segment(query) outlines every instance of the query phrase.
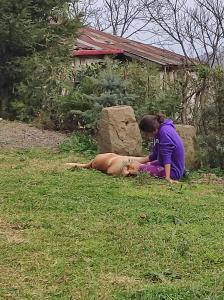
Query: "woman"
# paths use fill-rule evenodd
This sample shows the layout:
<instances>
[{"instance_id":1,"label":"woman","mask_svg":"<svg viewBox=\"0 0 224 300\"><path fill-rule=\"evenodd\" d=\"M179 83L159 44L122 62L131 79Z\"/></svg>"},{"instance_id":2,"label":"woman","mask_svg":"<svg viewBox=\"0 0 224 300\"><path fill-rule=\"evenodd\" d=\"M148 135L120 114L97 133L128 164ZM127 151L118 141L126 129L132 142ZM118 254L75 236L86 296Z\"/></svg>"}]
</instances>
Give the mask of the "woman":
<instances>
[{"instance_id":1,"label":"woman","mask_svg":"<svg viewBox=\"0 0 224 300\"><path fill-rule=\"evenodd\" d=\"M150 173L150 175L164 178L171 183L175 182L183 177L185 168L185 156L183 143L174 126L173 121L169 119L165 119L165 116L161 114L155 115L147 115L143 117L139 124L140 130L154 138L154 145L152 153L148 159L149 162L143 165L141 165L139 171L144 172Z\"/></svg>"}]
</instances>

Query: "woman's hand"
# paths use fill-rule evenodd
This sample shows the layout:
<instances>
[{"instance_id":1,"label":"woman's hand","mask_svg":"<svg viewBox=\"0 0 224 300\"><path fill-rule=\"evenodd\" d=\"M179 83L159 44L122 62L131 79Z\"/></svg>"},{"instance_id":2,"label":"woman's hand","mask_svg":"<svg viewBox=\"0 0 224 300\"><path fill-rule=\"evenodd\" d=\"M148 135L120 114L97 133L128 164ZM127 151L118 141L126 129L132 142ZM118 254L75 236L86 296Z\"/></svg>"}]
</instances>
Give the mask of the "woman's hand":
<instances>
[{"instance_id":1,"label":"woman's hand","mask_svg":"<svg viewBox=\"0 0 224 300\"><path fill-rule=\"evenodd\" d=\"M165 178L169 183L174 184L175 184L180 182L176 180L172 180L171 178Z\"/></svg>"},{"instance_id":2,"label":"woman's hand","mask_svg":"<svg viewBox=\"0 0 224 300\"><path fill-rule=\"evenodd\" d=\"M176 180L174 180L170 178L171 168L171 164L165 164L165 178L168 182L172 184L175 183L180 183Z\"/></svg>"}]
</instances>

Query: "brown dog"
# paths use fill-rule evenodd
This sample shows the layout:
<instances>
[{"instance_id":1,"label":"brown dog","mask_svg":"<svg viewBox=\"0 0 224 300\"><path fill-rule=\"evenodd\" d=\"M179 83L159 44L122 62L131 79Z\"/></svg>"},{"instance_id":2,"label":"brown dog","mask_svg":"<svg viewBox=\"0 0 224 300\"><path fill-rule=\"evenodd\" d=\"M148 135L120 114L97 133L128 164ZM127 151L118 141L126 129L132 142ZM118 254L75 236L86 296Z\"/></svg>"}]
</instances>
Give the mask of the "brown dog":
<instances>
[{"instance_id":1,"label":"brown dog","mask_svg":"<svg viewBox=\"0 0 224 300\"><path fill-rule=\"evenodd\" d=\"M70 167L71 169L78 168L84 168L95 169L103 172L109 175L122 175L124 176L137 174L139 169L140 165L145 163L148 162L148 157L140 157L124 156L113 153L106 153L102 154L98 154L93 160L88 163L84 164L76 163L66 163L66 166Z\"/></svg>"}]
</instances>

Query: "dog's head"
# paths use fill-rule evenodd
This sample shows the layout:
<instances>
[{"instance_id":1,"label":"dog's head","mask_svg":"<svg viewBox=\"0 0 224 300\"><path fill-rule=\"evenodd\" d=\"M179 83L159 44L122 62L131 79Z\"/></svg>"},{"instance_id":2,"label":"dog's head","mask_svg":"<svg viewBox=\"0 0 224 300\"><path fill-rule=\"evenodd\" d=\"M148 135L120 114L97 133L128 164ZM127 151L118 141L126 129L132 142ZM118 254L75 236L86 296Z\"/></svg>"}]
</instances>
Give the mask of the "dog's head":
<instances>
[{"instance_id":1,"label":"dog's head","mask_svg":"<svg viewBox=\"0 0 224 300\"><path fill-rule=\"evenodd\" d=\"M139 168L141 164L138 162L133 160L131 161L125 162L122 167L122 175L126 176L130 176L137 175L139 171Z\"/></svg>"}]
</instances>

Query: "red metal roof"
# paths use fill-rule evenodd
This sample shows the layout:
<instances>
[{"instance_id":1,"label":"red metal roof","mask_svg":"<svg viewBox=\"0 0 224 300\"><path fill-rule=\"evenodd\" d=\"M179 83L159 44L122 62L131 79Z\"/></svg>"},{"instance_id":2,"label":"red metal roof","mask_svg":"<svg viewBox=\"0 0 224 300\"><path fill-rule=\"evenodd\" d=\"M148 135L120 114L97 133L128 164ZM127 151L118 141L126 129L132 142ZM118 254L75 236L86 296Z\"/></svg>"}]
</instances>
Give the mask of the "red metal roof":
<instances>
[{"instance_id":1,"label":"red metal roof","mask_svg":"<svg viewBox=\"0 0 224 300\"><path fill-rule=\"evenodd\" d=\"M73 53L74 56L95 56L109 54L113 55L122 54L124 53L124 51L119 49L104 49L102 50L75 50Z\"/></svg>"},{"instance_id":2,"label":"red metal roof","mask_svg":"<svg viewBox=\"0 0 224 300\"><path fill-rule=\"evenodd\" d=\"M181 65L185 61L185 57L179 54L170 51L146 44L145 44L128 39L115 36L111 34L103 32L90 28L83 28L80 32L80 34L75 44L75 50L73 54L75 56L85 56L107 54L120 54L117 52L121 51L124 55L136 58L136 59L153 62L165 66L174 66ZM96 49L100 53L91 54L91 51L96 51ZM100 51L105 51L104 53ZM81 51L86 50L83 52ZM88 52L85 51L88 50Z\"/></svg>"}]
</instances>

